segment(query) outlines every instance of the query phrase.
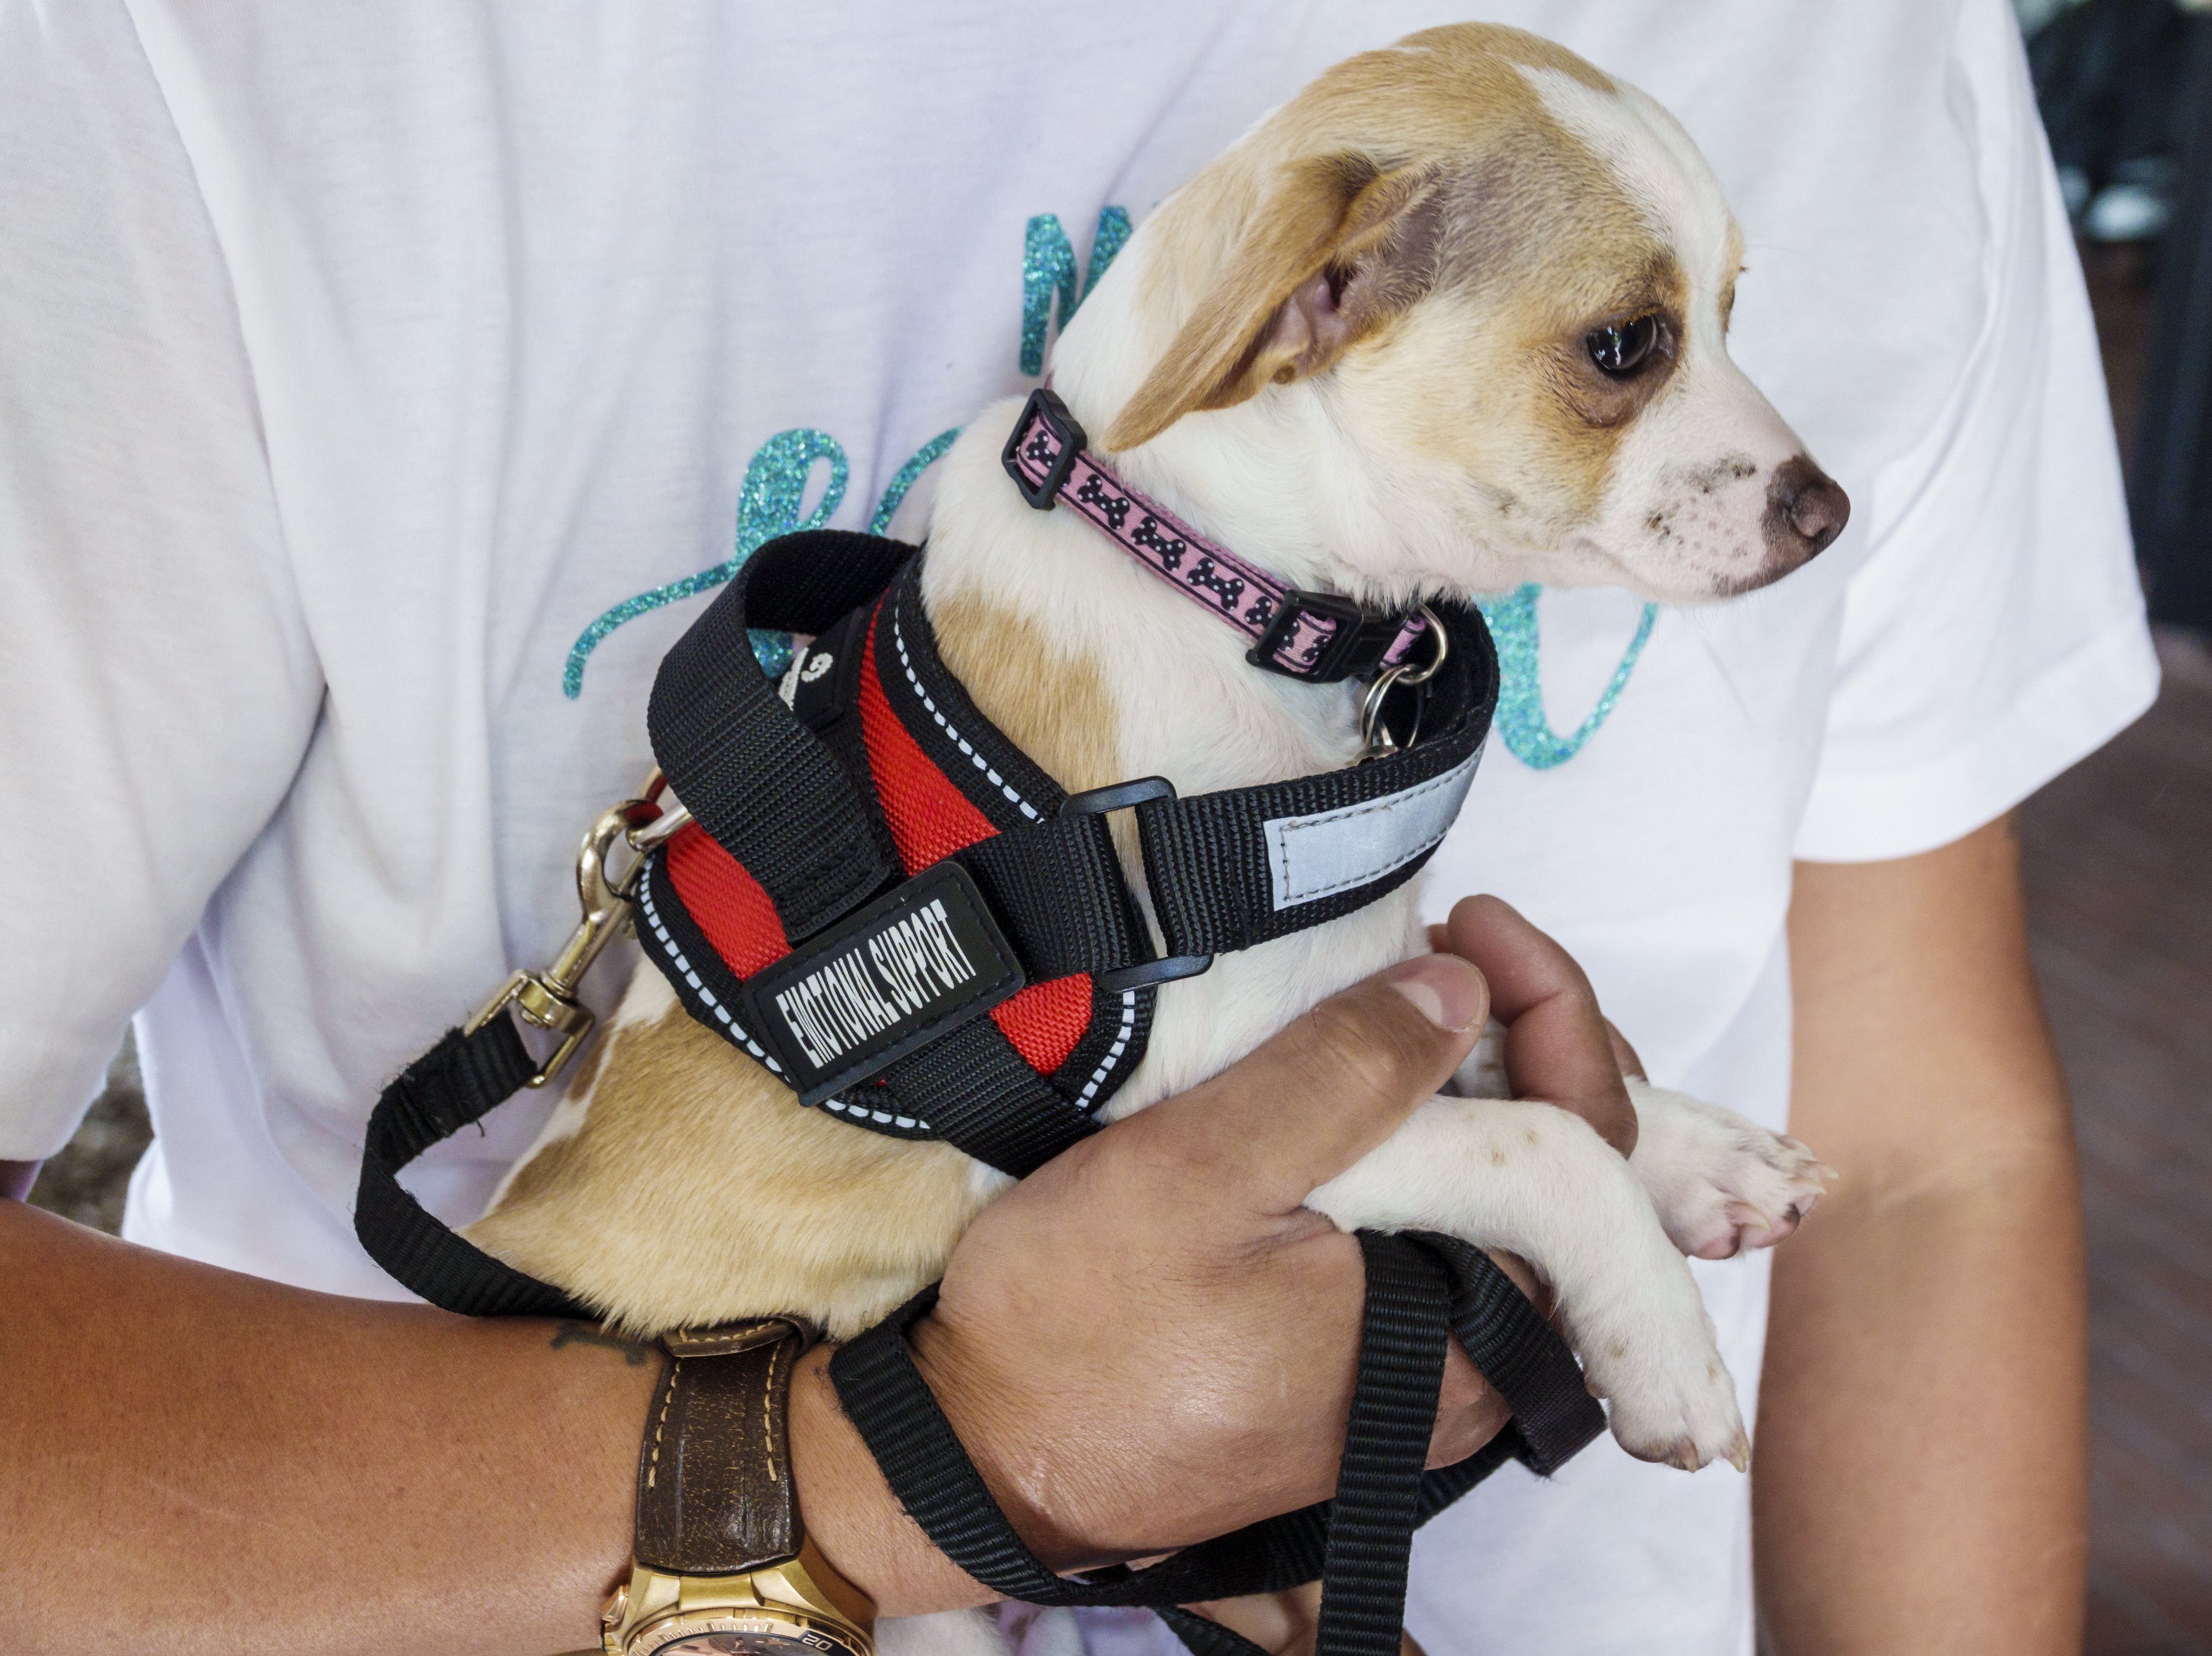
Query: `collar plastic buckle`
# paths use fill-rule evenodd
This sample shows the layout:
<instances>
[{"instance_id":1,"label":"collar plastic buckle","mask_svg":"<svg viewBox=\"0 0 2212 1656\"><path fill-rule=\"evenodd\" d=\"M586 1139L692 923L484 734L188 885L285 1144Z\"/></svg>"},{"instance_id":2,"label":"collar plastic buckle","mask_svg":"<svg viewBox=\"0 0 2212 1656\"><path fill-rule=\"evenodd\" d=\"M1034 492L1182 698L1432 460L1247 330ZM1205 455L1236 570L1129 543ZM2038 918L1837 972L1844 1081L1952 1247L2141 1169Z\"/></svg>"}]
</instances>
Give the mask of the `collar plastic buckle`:
<instances>
[{"instance_id":1,"label":"collar plastic buckle","mask_svg":"<svg viewBox=\"0 0 2212 1656\"><path fill-rule=\"evenodd\" d=\"M1334 682L1364 674L1379 664L1404 624L1402 616L1373 617L1343 595L1292 589L1285 593L1258 643L1247 654L1247 662L1266 670L1310 682ZM1279 658L1281 651L1294 639L1301 623L1309 619L1334 622L1334 629L1317 648L1311 661L1302 665L1285 664Z\"/></svg>"},{"instance_id":2,"label":"collar plastic buckle","mask_svg":"<svg viewBox=\"0 0 2212 1656\"><path fill-rule=\"evenodd\" d=\"M1046 388L1034 390L1002 451L1002 463L1029 506L1042 512L1054 509L1057 495L1087 441L1087 434L1060 398ZM1042 480L1033 482L1024 464L1025 446L1027 458L1047 468ZM1047 436L1059 443L1057 454L1051 452Z\"/></svg>"}]
</instances>

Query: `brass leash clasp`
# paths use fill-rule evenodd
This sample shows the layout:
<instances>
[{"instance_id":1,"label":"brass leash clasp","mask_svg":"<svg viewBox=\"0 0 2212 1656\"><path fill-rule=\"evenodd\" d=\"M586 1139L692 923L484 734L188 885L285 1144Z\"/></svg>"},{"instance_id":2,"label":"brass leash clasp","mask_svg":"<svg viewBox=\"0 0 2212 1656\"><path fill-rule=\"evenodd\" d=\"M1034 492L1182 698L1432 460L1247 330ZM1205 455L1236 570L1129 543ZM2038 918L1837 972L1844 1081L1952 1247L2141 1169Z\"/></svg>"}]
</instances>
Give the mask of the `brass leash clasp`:
<instances>
[{"instance_id":1,"label":"brass leash clasp","mask_svg":"<svg viewBox=\"0 0 2212 1656\"><path fill-rule=\"evenodd\" d=\"M665 780L656 767L639 796L605 811L582 840L576 865L576 883L582 919L550 967L541 972L518 969L468 1022L464 1033L473 1035L502 1009L510 1007L524 1022L558 1036L558 1045L525 1085L540 1089L559 1075L595 1028L596 1015L576 998L581 980L604 949L632 924L635 887L648 852L689 820L689 812L665 793ZM636 854L618 879L610 880L606 861L617 839Z\"/></svg>"}]
</instances>

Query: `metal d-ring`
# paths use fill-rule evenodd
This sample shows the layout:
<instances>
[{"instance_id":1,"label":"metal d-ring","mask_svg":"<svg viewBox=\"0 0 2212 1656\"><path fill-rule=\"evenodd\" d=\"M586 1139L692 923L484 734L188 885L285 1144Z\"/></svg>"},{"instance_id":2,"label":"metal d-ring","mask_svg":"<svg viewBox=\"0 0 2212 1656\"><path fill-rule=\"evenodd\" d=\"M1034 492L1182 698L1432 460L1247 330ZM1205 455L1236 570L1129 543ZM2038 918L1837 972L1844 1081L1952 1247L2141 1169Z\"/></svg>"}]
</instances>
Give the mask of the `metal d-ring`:
<instances>
[{"instance_id":1,"label":"metal d-ring","mask_svg":"<svg viewBox=\"0 0 2212 1656\"><path fill-rule=\"evenodd\" d=\"M1384 669L1369 686L1361 709L1361 730L1364 746L1359 762L1388 756L1399 751L1399 745L1382 722L1381 712L1389 692L1398 687L1417 688L1432 680L1440 670L1449 653L1448 638L1440 619L1426 604L1419 606L1435 642L1435 652L1427 664L1419 667L1402 662ZM1418 739L1418 714L1413 737Z\"/></svg>"}]
</instances>

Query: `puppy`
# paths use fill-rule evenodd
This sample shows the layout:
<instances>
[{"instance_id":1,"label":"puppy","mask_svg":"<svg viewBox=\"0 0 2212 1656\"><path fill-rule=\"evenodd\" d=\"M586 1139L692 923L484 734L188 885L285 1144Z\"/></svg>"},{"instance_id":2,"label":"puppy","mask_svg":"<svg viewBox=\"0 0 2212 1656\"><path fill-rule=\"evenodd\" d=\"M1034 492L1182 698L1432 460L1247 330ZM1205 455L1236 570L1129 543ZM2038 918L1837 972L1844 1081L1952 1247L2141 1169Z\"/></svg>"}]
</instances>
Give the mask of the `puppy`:
<instances>
[{"instance_id":1,"label":"puppy","mask_svg":"<svg viewBox=\"0 0 2212 1656\"><path fill-rule=\"evenodd\" d=\"M1059 342L1053 383L1121 478L1283 580L1388 609L1540 583L1616 585L1672 604L1710 601L1778 580L1833 540L1849 506L1725 350L1742 242L1711 173L1680 127L1650 98L1532 35L1475 24L1429 31L1333 68L1174 194L1141 226ZM687 1016L658 970L645 965L537 1143L468 1235L641 1333L782 1311L811 1314L836 1338L865 1329L938 1276L963 1228L1009 1181L946 1143L879 1137L797 1105L781 1083ZM1503 1097L1438 1097L1309 1202L1343 1228L1435 1229L1523 1256L1553 1289L1562 1325L1629 1453L1691 1469L1748 1454L1732 1385L1685 1259L1779 1240L1820 1194L1825 1171L1803 1147L1708 1104L1637 1083L1638 1147L1625 1161L1573 1114ZM1132 562L1072 512L1032 512L1006 478L999 452L1021 406L1012 400L983 411L944 459L920 591L944 658L981 711L1071 792L1157 773L1191 795L1349 767L1361 754L1356 684L1313 685L1255 670L1240 639ZM1117 1118L1212 1077L1319 999L1425 947L1416 883L1346 917L1230 955L1159 992L1149 1047L1105 1113ZM1116 844L1141 908L1144 870L1126 834Z\"/></svg>"}]
</instances>

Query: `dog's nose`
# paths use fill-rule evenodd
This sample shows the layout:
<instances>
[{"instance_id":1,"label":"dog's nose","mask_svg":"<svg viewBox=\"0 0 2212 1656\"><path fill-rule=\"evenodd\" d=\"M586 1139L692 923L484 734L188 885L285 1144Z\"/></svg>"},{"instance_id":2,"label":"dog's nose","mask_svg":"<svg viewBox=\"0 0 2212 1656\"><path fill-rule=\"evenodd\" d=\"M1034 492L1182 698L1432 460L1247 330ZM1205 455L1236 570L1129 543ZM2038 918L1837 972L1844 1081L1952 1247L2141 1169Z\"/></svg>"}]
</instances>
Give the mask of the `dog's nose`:
<instances>
[{"instance_id":1,"label":"dog's nose","mask_svg":"<svg viewBox=\"0 0 2212 1656\"><path fill-rule=\"evenodd\" d=\"M1832 543L1849 521L1850 504L1847 494L1806 456L1800 453L1778 467L1770 487L1765 528L1768 546L1794 566L1810 559Z\"/></svg>"}]
</instances>

